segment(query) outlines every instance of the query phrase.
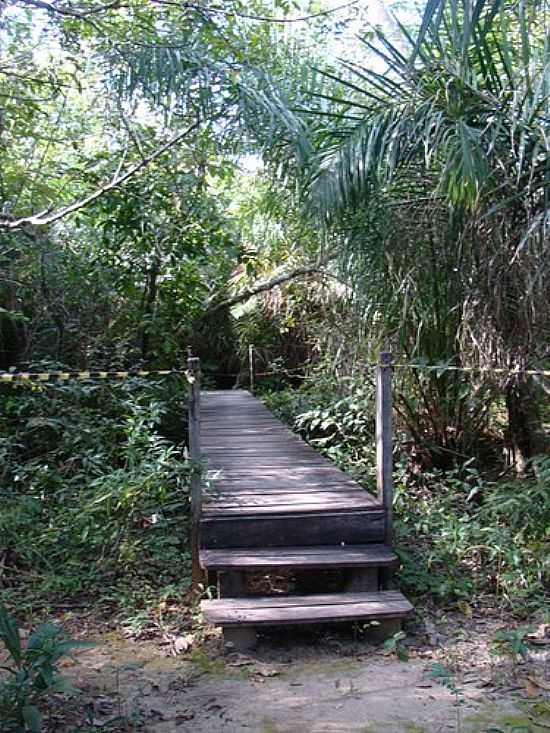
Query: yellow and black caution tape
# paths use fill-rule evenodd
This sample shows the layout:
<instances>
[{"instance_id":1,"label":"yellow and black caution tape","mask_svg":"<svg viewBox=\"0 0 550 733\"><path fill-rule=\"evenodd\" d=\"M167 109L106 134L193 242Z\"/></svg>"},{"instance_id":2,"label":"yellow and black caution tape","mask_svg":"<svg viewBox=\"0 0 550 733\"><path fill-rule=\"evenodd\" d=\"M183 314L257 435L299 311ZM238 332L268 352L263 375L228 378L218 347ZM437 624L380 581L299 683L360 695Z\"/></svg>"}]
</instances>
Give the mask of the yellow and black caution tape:
<instances>
[{"instance_id":1,"label":"yellow and black caution tape","mask_svg":"<svg viewBox=\"0 0 550 733\"><path fill-rule=\"evenodd\" d=\"M189 376L186 370L130 370L126 371L118 370L113 371L91 370L87 371L65 371L43 372L4 372L0 373L0 383L27 382L38 382L61 381L76 380L80 381L89 380L122 380L134 377L162 377L172 375L182 375Z\"/></svg>"},{"instance_id":2,"label":"yellow and black caution tape","mask_svg":"<svg viewBox=\"0 0 550 733\"><path fill-rule=\"evenodd\" d=\"M536 369L503 368L481 367L465 367L448 365L428 365L408 363L402 364L390 364L386 365L400 369L412 369L430 371L438 371L442 373L449 371L456 371L474 373L485 373L515 375L527 375L550 376L550 370Z\"/></svg>"},{"instance_id":3,"label":"yellow and black caution tape","mask_svg":"<svg viewBox=\"0 0 550 733\"><path fill-rule=\"evenodd\" d=\"M51 381L60 382L72 380L82 381L91 380L122 380L134 377L148 378L163 377L173 375L185 376L191 384L197 378L187 370L145 370L137 369L128 371L118 370L56 371L50 372L0 372L0 384L7 383L47 382ZM409 363L390 363L384 365L396 369L410 369L441 372L456 371L474 373L485 373L515 375L526 375L550 377L550 370L536 369L529 369L525 370L509 368L469 367L438 365L428 365ZM304 367L289 370L283 369L255 373L256 377L275 375L291 375L300 376L297 372L304 372ZM377 367L375 363L363 365L369 367Z\"/></svg>"}]
</instances>

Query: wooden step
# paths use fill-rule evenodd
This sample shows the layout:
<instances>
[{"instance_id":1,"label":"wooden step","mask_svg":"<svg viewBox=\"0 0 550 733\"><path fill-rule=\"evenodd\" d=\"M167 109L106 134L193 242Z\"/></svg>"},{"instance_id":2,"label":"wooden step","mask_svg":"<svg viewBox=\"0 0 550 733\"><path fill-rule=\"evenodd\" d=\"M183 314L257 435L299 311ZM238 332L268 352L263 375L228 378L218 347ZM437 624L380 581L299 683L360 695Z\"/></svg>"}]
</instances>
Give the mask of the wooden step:
<instances>
[{"instance_id":1,"label":"wooden step","mask_svg":"<svg viewBox=\"0 0 550 733\"><path fill-rule=\"evenodd\" d=\"M369 544L365 545L321 545L305 547L301 546L286 547L275 549L262 549L241 548L214 550L200 550L200 565L205 569L213 571L229 571L233 570L244 571L275 569L313 569L387 567L397 563L397 556L390 548L382 544Z\"/></svg>"},{"instance_id":2,"label":"wooden step","mask_svg":"<svg viewBox=\"0 0 550 733\"><path fill-rule=\"evenodd\" d=\"M408 600L398 591L379 591L360 593L326 594L302 596L281 596L250 598L229 598L205 601L200 604L204 620L213 625L225 627L249 627L273 625L289 625L338 622L357 620L369 620L402 619L414 609Z\"/></svg>"},{"instance_id":3,"label":"wooden step","mask_svg":"<svg viewBox=\"0 0 550 733\"><path fill-rule=\"evenodd\" d=\"M384 512L376 507L370 509L334 510L327 506L322 512L311 507L309 511L297 511L295 507L284 508L280 507L270 509L267 513L242 512L234 516L227 514L209 515L205 504L205 512L200 523L201 547L214 549L253 547L265 548L303 545L312 546L324 544L338 545L342 544L351 545L383 542L384 536Z\"/></svg>"}]
</instances>

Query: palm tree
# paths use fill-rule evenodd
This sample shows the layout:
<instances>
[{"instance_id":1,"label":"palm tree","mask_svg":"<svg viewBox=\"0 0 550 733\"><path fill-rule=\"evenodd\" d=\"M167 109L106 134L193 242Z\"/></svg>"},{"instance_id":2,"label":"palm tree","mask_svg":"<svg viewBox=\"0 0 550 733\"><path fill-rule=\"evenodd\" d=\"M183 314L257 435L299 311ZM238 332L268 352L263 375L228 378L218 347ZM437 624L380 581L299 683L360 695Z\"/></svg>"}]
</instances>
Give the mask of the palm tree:
<instances>
[{"instance_id":1,"label":"palm tree","mask_svg":"<svg viewBox=\"0 0 550 733\"><path fill-rule=\"evenodd\" d=\"M380 31L374 39L365 39L366 59L363 63L344 62L338 70L319 70L313 78L308 105L302 100L285 109L285 126L299 143L302 177L310 206L330 227L352 226L342 251L342 260L372 314L377 314L381 339L391 338L405 356L475 366L497 366L513 370L540 365L546 361L550 319L549 265L550 199L550 74L548 18L545 2L514 0L429 0L419 30L414 36L401 25L407 54ZM527 377L504 378L511 444L518 467L539 448L535 388ZM434 393L455 408L454 420L464 420L456 379L448 374L427 379Z\"/></svg>"}]
</instances>

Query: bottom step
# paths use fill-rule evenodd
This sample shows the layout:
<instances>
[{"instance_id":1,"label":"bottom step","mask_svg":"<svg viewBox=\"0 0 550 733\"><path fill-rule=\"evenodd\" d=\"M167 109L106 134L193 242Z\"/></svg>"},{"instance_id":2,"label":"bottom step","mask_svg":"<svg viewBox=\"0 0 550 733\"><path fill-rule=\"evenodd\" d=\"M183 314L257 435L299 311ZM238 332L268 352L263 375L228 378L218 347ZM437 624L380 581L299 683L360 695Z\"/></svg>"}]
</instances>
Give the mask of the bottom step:
<instances>
[{"instance_id":1,"label":"bottom step","mask_svg":"<svg viewBox=\"0 0 550 733\"><path fill-rule=\"evenodd\" d=\"M224 627L272 625L285 625L338 622L357 620L401 619L412 611L413 607L399 591L381 591L374 592L313 595L305 596L280 596L252 598L230 598L206 601L201 603L204 620L211 624Z\"/></svg>"}]
</instances>

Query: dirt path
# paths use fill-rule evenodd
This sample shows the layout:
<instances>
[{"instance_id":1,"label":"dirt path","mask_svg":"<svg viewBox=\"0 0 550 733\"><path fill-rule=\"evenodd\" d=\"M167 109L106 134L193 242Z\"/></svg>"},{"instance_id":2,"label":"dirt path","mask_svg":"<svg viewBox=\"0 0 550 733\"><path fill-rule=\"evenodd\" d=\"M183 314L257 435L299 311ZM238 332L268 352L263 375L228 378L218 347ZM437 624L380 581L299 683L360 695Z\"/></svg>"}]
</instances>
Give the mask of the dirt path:
<instances>
[{"instance_id":1,"label":"dirt path","mask_svg":"<svg viewBox=\"0 0 550 733\"><path fill-rule=\"evenodd\" d=\"M380 648L332 632L310 637L271 634L252 656L223 653L219 639L214 634L205 642L177 656L167 656L168 645L108 637L94 649L83 654L78 665L66 669L89 702L87 731L128 731L218 733L249 731L256 733L433 733L456 731L463 733L547 733L550 729L550 664L545 643L532 650L526 663L514 663L509 659L490 655L487 640L494 633L494 623L483 618L445 627L445 623L427 622L427 633L413 635L407 640L409 661L400 661ZM455 670L448 679L433 680L433 671L436 664Z\"/></svg>"}]
</instances>

